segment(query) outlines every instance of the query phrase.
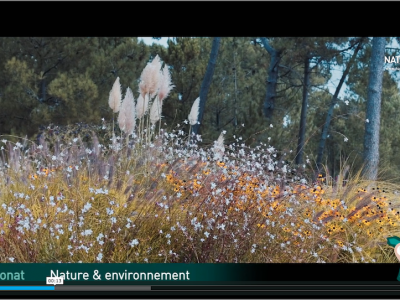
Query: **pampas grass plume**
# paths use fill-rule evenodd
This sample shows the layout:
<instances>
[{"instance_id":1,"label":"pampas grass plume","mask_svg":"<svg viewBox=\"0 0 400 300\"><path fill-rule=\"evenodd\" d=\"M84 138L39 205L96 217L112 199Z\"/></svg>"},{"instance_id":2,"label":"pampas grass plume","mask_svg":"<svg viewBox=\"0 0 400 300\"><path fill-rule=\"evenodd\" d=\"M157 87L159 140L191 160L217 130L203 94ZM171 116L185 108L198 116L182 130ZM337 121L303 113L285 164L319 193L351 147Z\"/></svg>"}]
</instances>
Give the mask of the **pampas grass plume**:
<instances>
[{"instance_id":1,"label":"pampas grass plume","mask_svg":"<svg viewBox=\"0 0 400 300\"><path fill-rule=\"evenodd\" d=\"M158 94L160 101L164 100L167 97L174 86L174 85L171 84L171 76L168 69L168 65L165 64L161 74L159 90L158 89Z\"/></svg>"},{"instance_id":2,"label":"pampas grass plume","mask_svg":"<svg viewBox=\"0 0 400 300\"><path fill-rule=\"evenodd\" d=\"M152 124L155 124L159 119L160 121L162 108L162 103L159 99L155 99L151 107L150 112L150 120Z\"/></svg>"},{"instance_id":3,"label":"pampas grass plume","mask_svg":"<svg viewBox=\"0 0 400 300\"><path fill-rule=\"evenodd\" d=\"M158 55L156 55L151 64L151 71L149 74L149 75L151 78L151 80L149 80L149 92L153 98L156 94L157 94L160 83L161 71L161 61Z\"/></svg>"},{"instance_id":4,"label":"pampas grass plume","mask_svg":"<svg viewBox=\"0 0 400 300\"><path fill-rule=\"evenodd\" d=\"M121 130L125 132L125 133L129 135L133 133L135 126L135 106L133 94L130 88L128 86L127 91L125 97L121 105L121 106L118 118L118 122Z\"/></svg>"},{"instance_id":5,"label":"pampas grass plume","mask_svg":"<svg viewBox=\"0 0 400 300\"><path fill-rule=\"evenodd\" d=\"M146 94L150 94L152 98L153 97L155 96L158 91L160 75L161 65L161 61L158 55L153 59L153 61L149 63L147 63L147 64L145 68L144 68L140 77L141 81L139 85L140 92L144 98Z\"/></svg>"},{"instance_id":6,"label":"pampas grass plume","mask_svg":"<svg viewBox=\"0 0 400 300\"><path fill-rule=\"evenodd\" d=\"M215 146L223 152L225 151L224 140L223 132L222 131L219 137L215 143Z\"/></svg>"},{"instance_id":7,"label":"pampas grass plume","mask_svg":"<svg viewBox=\"0 0 400 300\"><path fill-rule=\"evenodd\" d=\"M115 114L116 113L120 110L121 102L122 95L121 90L120 80L118 76L114 83L109 95L109 105Z\"/></svg>"},{"instance_id":8,"label":"pampas grass plume","mask_svg":"<svg viewBox=\"0 0 400 300\"><path fill-rule=\"evenodd\" d=\"M197 124L198 120L199 111L200 97L198 97L194 102L192 106L191 111L188 117L189 121L192 126Z\"/></svg>"},{"instance_id":9,"label":"pampas grass plume","mask_svg":"<svg viewBox=\"0 0 400 300\"><path fill-rule=\"evenodd\" d=\"M138 119L140 119L145 115L148 110L149 102L149 96L147 95L146 94L143 98L142 94L140 94L137 101L136 108L136 114Z\"/></svg>"},{"instance_id":10,"label":"pampas grass plume","mask_svg":"<svg viewBox=\"0 0 400 300\"><path fill-rule=\"evenodd\" d=\"M142 78L139 84L139 92L142 97L143 99L148 92L148 89L144 81L143 82ZM142 75L143 77L143 74L144 70L143 70Z\"/></svg>"},{"instance_id":11,"label":"pampas grass plume","mask_svg":"<svg viewBox=\"0 0 400 300\"><path fill-rule=\"evenodd\" d=\"M154 68L155 69L157 70L161 70L161 67L162 63L160 58L157 54L156 56L151 63Z\"/></svg>"},{"instance_id":12,"label":"pampas grass plume","mask_svg":"<svg viewBox=\"0 0 400 300\"><path fill-rule=\"evenodd\" d=\"M223 155L225 151L224 140L223 132L222 131L219 137L214 143L214 150L213 148L214 155L214 159L217 160L222 160Z\"/></svg>"}]
</instances>

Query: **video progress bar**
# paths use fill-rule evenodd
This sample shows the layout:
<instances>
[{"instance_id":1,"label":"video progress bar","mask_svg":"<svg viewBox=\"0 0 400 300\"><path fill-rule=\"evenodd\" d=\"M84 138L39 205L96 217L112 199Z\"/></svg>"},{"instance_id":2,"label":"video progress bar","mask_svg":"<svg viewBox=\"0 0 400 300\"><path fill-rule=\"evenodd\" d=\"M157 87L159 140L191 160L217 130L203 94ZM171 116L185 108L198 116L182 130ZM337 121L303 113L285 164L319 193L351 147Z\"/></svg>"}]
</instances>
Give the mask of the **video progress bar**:
<instances>
[{"instance_id":1,"label":"video progress bar","mask_svg":"<svg viewBox=\"0 0 400 300\"><path fill-rule=\"evenodd\" d=\"M179 286L175 285L165 286L159 286L117 285L67 285L45 286L0 286L0 291L62 291L66 292L81 291L109 291L113 292L124 291L150 291L158 292L162 291L169 292L185 292L196 291L201 292L212 291L216 292L231 291L236 291L281 292L354 292L400 292L400 284L396 285L259 285L247 286L239 285L235 286L227 285L214 285L208 286L204 285L192 286ZM377 288L382 286L382 289Z\"/></svg>"},{"instance_id":2,"label":"video progress bar","mask_svg":"<svg viewBox=\"0 0 400 300\"><path fill-rule=\"evenodd\" d=\"M0 291L30 291L35 290L37 291L50 290L54 291L56 287L52 286L0 286Z\"/></svg>"}]
</instances>

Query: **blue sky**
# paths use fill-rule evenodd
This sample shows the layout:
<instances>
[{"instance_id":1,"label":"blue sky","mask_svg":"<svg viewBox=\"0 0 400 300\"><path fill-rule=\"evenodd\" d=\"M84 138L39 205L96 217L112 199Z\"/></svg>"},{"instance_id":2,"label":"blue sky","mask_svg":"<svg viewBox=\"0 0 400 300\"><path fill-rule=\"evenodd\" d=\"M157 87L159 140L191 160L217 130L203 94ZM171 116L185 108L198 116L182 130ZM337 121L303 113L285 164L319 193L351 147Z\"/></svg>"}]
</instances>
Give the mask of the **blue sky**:
<instances>
[{"instance_id":1,"label":"blue sky","mask_svg":"<svg viewBox=\"0 0 400 300\"><path fill-rule=\"evenodd\" d=\"M158 41L159 40L155 40L151 37L139 37L139 39L143 40L146 44L150 45L154 43L163 45L163 46L167 47L167 42L168 38L167 37L163 37Z\"/></svg>"}]
</instances>

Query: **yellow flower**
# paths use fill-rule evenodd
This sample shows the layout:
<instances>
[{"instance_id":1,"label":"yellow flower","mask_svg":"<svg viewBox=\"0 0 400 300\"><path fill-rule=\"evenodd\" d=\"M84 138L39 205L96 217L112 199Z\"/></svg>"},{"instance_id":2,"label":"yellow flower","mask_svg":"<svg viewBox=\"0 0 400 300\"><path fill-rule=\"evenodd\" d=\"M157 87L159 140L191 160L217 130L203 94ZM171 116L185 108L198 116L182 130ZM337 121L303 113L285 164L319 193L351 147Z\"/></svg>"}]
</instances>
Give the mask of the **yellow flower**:
<instances>
[{"instance_id":1,"label":"yellow flower","mask_svg":"<svg viewBox=\"0 0 400 300\"><path fill-rule=\"evenodd\" d=\"M224 165L226 164L220 161L218 161L217 164L218 166L222 167L226 166Z\"/></svg>"},{"instance_id":2,"label":"yellow flower","mask_svg":"<svg viewBox=\"0 0 400 300\"><path fill-rule=\"evenodd\" d=\"M210 172L210 170L208 169L206 170L204 170L203 173L204 175L208 175Z\"/></svg>"},{"instance_id":3,"label":"yellow flower","mask_svg":"<svg viewBox=\"0 0 400 300\"><path fill-rule=\"evenodd\" d=\"M371 222L367 220L363 220L362 222L367 226L368 226L372 223Z\"/></svg>"},{"instance_id":4,"label":"yellow flower","mask_svg":"<svg viewBox=\"0 0 400 300\"><path fill-rule=\"evenodd\" d=\"M334 233L337 229L337 226L335 224L331 224L333 225L330 225L330 230L331 228Z\"/></svg>"}]
</instances>

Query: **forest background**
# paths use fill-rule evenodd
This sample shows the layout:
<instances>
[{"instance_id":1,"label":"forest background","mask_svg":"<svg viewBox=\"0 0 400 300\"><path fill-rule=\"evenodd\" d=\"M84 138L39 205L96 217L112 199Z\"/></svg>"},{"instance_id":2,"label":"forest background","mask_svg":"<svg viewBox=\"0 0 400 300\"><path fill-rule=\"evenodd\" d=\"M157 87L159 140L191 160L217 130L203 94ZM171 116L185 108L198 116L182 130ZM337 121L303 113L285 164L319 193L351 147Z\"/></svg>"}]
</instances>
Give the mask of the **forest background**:
<instances>
[{"instance_id":1,"label":"forest background","mask_svg":"<svg viewBox=\"0 0 400 300\"><path fill-rule=\"evenodd\" d=\"M208 145L215 141L224 129L227 133L224 138L228 144L240 136L245 144L252 145L266 141L280 151L287 153L285 160L301 166L308 164L316 167L318 161L327 167L326 172L332 178L338 176L346 160L350 168L358 170L363 164L364 138L365 126L369 121L366 115L366 108L372 47L372 38L352 37L222 37L219 44L215 66L204 109L204 115L199 129L204 145ZM151 45L136 37L1 37L0 45L0 134L8 138L25 136L34 141L40 133L49 128L61 128L69 124L102 124L102 118L112 123L113 115L108 106L109 91L116 78L120 77L123 92L129 86L137 97L138 79L145 65L157 55L169 66L174 87L164 104L162 126L169 130L186 118L194 101L200 95L214 39L210 37L173 37L168 39L167 46L155 43ZM400 146L400 100L396 64L386 64L383 76L379 144L379 161L382 179L396 181L400 170L400 158L398 154ZM385 56L396 56L399 51L397 38L386 38ZM324 136L324 127L327 123L323 150L319 149ZM332 86L332 76L337 76L336 84ZM331 107L331 120L326 122Z\"/></svg>"}]
</instances>

